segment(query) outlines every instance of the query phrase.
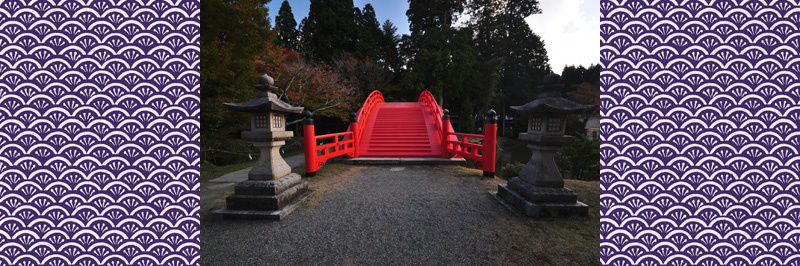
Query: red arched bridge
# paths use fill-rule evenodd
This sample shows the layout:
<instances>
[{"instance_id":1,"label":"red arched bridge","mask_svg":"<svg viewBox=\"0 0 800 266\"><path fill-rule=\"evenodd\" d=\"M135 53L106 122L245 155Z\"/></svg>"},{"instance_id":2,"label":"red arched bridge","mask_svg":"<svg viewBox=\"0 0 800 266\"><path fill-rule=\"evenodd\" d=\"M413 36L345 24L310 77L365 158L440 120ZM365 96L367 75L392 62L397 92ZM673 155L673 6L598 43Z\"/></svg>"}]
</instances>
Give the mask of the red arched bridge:
<instances>
[{"instance_id":1,"label":"red arched bridge","mask_svg":"<svg viewBox=\"0 0 800 266\"><path fill-rule=\"evenodd\" d=\"M356 114L346 132L315 136L313 121L310 112L305 112L304 127L305 164L306 176L312 176L331 158L343 155L347 155L354 158L363 157L433 157L452 158L458 156L472 159L478 168L484 171L484 176L493 177L495 170L496 136L496 113L492 110L488 111L483 135L456 133L450 123L449 116L437 103L430 92L426 90L421 93L418 102L385 102L382 94L378 91L373 91Z\"/></svg>"}]
</instances>

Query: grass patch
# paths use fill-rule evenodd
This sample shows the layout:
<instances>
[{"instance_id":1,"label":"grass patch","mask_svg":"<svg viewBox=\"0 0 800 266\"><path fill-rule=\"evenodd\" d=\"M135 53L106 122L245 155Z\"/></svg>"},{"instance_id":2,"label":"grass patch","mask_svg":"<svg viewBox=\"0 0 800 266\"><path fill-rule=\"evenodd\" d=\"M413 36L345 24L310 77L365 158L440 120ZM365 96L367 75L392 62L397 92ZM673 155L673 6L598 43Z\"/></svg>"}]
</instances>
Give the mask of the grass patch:
<instances>
[{"instance_id":1,"label":"grass patch","mask_svg":"<svg viewBox=\"0 0 800 266\"><path fill-rule=\"evenodd\" d=\"M496 255L495 259L506 264L531 265L599 265L599 223L600 215L599 204L600 184L596 181L565 180L565 187L570 188L578 194L578 200L589 205L589 214L585 217L577 217L542 219L529 219L521 220L517 217L500 219L497 223L495 228L499 228L493 233L499 238L505 241L495 246ZM533 235L536 240L531 241Z\"/></svg>"},{"instance_id":2,"label":"grass patch","mask_svg":"<svg viewBox=\"0 0 800 266\"><path fill-rule=\"evenodd\" d=\"M498 137L497 148L496 166L497 176L504 179L509 179L518 176L521 170L531 157L531 150L527 148L527 143L523 142L518 139L503 137Z\"/></svg>"},{"instance_id":3,"label":"grass patch","mask_svg":"<svg viewBox=\"0 0 800 266\"><path fill-rule=\"evenodd\" d=\"M510 179L513 177L519 176L519 174L525 165L524 163L516 162L508 162L510 163L503 164L499 173L498 176L504 179Z\"/></svg>"},{"instance_id":4,"label":"grass patch","mask_svg":"<svg viewBox=\"0 0 800 266\"><path fill-rule=\"evenodd\" d=\"M256 160L255 159L251 161L220 166L205 162L200 166L200 183L204 183L209 180L217 178L229 173L237 171L251 167L255 164Z\"/></svg>"},{"instance_id":5,"label":"grass patch","mask_svg":"<svg viewBox=\"0 0 800 266\"><path fill-rule=\"evenodd\" d=\"M595 140L589 140L576 138L572 143L566 146L562 147L562 150L556 153L554 159L564 179L571 179L591 181L595 181L599 180L599 142ZM532 154L531 150L527 147L527 142L512 138L498 137L496 165L499 176L507 179L518 175L512 172L516 171L518 173L521 168L517 169L520 164L525 165L530 159Z\"/></svg>"},{"instance_id":6,"label":"grass patch","mask_svg":"<svg viewBox=\"0 0 800 266\"><path fill-rule=\"evenodd\" d=\"M503 217L499 217L491 226L487 226L488 234L496 240L492 253L487 258L499 265L600 265L599 240L600 232L599 228L600 210L599 205L600 183L596 181L565 180L565 187L572 189L578 196L578 200L589 206L589 214L583 217L545 218L520 218L510 213ZM443 168L441 172L452 180L451 184L473 180L482 173L478 170L462 167ZM487 191L496 191L497 185L507 183L502 177L484 181ZM494 198L488 195L493 201Z\"/></svg>"}]
</instances>

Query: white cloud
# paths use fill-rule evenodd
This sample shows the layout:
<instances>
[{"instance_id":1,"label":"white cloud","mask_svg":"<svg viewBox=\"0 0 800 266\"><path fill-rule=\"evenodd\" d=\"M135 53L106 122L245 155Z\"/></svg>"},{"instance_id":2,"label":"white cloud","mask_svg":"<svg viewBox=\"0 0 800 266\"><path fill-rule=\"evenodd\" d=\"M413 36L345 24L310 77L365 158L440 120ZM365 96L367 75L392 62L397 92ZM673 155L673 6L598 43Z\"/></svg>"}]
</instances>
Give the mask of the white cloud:
<instances>
[{"instance_id":1,"label":"white cloud","mask_svg":"<svg viewBox=\"0 0 800 266\"><path fill-rule=\"evenodd\" d=\"M539 5L542 10L542 14L535 14L525 19L533 31L543 39L553 71L560 74L565 65L582 65L586 66L599 63L600 45L600 21L599 8L581 8L585 5L598 6L591 2L600 0L541 0Z\"/></svg>"}]
</instances>

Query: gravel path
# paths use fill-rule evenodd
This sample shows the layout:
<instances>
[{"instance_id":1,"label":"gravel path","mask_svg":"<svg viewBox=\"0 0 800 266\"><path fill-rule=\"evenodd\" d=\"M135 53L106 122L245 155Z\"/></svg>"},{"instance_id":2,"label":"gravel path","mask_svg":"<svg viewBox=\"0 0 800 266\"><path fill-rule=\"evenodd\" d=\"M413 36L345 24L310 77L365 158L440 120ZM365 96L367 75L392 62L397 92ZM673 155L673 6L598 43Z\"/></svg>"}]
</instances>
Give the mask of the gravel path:
<instances>
[{"instance_id":1,"label":"gravel path","mask_svg":"<svg viewBox=\"0 0 800 266\"><path fill-rule=\"evenodd\" d=\"M496 249L495 236L497 221L516 217L486 193L497 188L494 180L481 180L476 172L465 172L454 166L345 166L339 174L319 177L310 182L312 188L318 190L305 204L291 213L287 219L279 222L261 221L230 221L207 215L208 211L224 204L224 199L215 201L217 206L204 206L201 227L201 265L455 265L481 265L494 264L490 254Z\"/></svg>"}]
</instances>

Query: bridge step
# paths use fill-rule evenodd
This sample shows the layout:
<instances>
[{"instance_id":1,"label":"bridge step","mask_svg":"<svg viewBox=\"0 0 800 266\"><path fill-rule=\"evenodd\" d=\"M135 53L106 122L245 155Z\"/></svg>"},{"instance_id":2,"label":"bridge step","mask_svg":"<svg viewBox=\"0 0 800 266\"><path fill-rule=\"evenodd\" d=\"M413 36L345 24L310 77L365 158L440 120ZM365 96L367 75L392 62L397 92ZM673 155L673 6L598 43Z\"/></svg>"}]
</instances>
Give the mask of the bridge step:
<instances>
[{"instance_id":1,"label":"bridge step","mask_svg":"<svg viewBox=\"0 0 800 266\"><path fill-rule=\"evenodd\" d=\"M430 152L403 152L402 155L398 155L401 153L395 152L370 152L368 156L367 155L361 156L364 157L428 157L432 156Z\"/></svg>"},{"instance_id":2,"label":"bridge step","mask_svg":"<svg viewBox=\"0 0 800 266\"><path fill-rule=\"evenodd\" d=\"M436 132L431 132L428 119L426 119L428 115L421 104L404 102L400 103L383 103L376 109L375 117L365 123L367 133L362 140L359 153L361 157L440 157L441 150L440 145L435 136Z\"/></svg>"},{"instance_id":3,"label":"bridge step","mask_svg":"<svg viewBox=\"0 0 800 266\"><path fill-rule=\"evenodd\" d=\"M397 139L417 138L421 138L425 137L425 138L429 137L427 133L423 134L412 133L406 132L398 132L393 134L385 133L377 133L372 135L372 136L380 138L391 138L396 140Z\"/></svg>"},{"instance_id":4,"label":"bridge step","mask_svg":"<svg viewBox=\"0 0 800 266\"><path fill-rule=\"evenodd\" d=\"M380 149L385 149L408 150L430 150L432 146L428 143L422 144L408 144L401 146L403 147L398 147L398 145L392 144L377 144L371 143L370 147L368 148L370 151L374 151Z\"/></svg>"},{"instance_id":5,"label":"bridge step","mask_svg":"<svg viewBox=\"0 0 800 266\"><path fill-rule=\"evenodd\" d=\"M414 139L403 139L402 142L404 144L424 144L430 146L430 142L428 140ZM372 140L370 143L374 145L384 144L385 145L397 145L398 140Z\"/></svg>"}]
</instances>

